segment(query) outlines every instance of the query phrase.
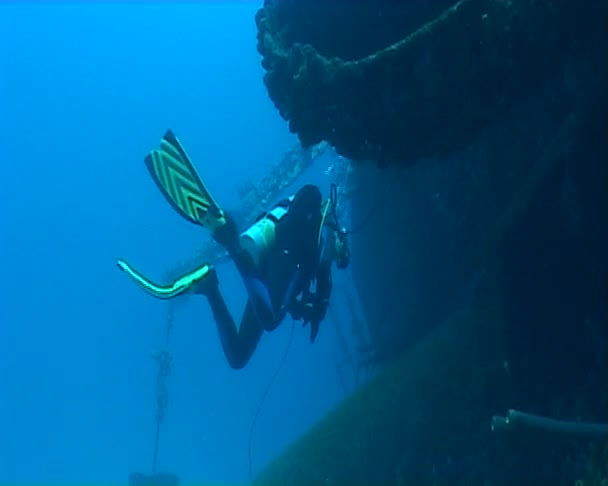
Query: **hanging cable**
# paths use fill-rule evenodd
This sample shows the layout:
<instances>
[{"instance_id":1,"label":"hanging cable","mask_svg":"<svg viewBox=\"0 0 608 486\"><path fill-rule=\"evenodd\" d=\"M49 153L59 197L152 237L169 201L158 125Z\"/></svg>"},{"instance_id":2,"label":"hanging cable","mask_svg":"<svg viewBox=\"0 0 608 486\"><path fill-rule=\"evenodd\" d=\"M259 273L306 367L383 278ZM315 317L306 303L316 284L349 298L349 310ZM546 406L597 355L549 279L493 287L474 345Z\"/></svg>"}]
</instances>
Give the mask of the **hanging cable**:
<instances>
[{"instance_id":1,"label":"hanging cable","mask_svg":"<svg viewBox=\"0 0 608 486\"><path fill-rule=\"evenodd\" d=\"M156 386L156 397L157 403L156 422L156 426L153 461L152 472L156 474L156 469L158 452L160 428L164 420L166 411L168 404L168 395L167 380L173 369L173 359L168 350L170 339L170 335L173 325L173 301L169 301L169 307L167 317L167 323L165 339L165 347L162 351L158 351L152 354L153 359L158 363L158 370Z\"/></svg>"},{"instance_id":2,"label":"hanging cable","mask_svg":"<svg viewBox=\"0 0 608 486\"><path fill-rule=\"evenodd\" d=\"M292 317L292 325L289 339L280 363L275 372L268 383L260 401L252 422L248 442L249 477L251 482L253 482L252 463L251 448L251 444L254 432L256 422L263 406L265 399L284 364L288 354L293 339L295 326L295 321Z\"/></svg>"},{"instance_id":3,"label":"hanging cable","mask_svg":"<svg viewBox=\"0 0 608 486\"><path fill-rule=\"evenodd\" d=\"M170 334L173 327L174 305L175 301L169 299L168 305L167 318L166 335L165 344L165 348L168 349L170 341Z\"/></svg>"}]
</instances>

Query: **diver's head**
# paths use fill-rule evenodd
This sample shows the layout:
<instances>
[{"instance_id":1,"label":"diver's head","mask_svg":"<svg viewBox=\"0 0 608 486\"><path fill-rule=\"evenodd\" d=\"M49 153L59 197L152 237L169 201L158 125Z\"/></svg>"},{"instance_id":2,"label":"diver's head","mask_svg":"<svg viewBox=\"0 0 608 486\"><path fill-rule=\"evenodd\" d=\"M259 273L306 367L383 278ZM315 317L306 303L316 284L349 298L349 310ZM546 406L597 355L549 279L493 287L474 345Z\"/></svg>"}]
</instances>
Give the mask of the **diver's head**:
<instances>
[{"instance_id":1,"label":"diver's head","mask_svg":"<svg viewBox=\"0 0 608 486\"><path fill-rule=\"evenodd\" d=\"M350 259L350 252L348 246L347 238L347 234L345 230L338 228L334 228L334 234L333 257L336 263L337 267L341 269L345 269L348 267Z\"/></svg>"}]
</instances>

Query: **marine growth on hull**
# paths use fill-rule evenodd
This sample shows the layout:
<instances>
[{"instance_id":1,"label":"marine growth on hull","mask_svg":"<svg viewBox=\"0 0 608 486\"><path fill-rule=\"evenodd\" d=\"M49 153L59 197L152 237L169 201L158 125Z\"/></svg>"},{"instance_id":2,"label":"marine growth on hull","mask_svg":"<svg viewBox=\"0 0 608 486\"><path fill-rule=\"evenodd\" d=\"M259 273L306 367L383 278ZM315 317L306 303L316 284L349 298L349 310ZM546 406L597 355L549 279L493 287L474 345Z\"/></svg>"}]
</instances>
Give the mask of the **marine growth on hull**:
<instances>
[{"instance_id":1,"label":"marine growth on hull","mask_svg":"<svg viewBox=\"0 0 608 486\"><path fill-rule=\"evenodd\" d=\"M521 101L532 86L541 83L549 70L557 67L571 44L580 40L580 25L596 21L573 2L540 2L533 0L510 2L499 0L434 0L410 2L378 1L267 0L257 14L258 47L266 73L264 79L270 98L305 147L327 140L341 154L355 160L373 160L383 164L396 163L410 165L425 157L448 156L470 143L484 127L497 121L515 104Z\"/></svg>"}]
</instances>

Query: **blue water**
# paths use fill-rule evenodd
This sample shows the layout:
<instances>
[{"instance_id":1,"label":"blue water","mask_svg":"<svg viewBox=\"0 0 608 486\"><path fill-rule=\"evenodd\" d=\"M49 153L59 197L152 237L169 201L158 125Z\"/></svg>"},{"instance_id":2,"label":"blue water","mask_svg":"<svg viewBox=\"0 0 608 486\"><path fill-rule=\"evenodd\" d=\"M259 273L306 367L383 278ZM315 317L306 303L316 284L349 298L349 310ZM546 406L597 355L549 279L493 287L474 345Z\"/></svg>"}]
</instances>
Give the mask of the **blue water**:
<instances>
[{"instance_id":1,"label":"blue water","mask_svg":"<svg viewBox=\"0 0 608 486\"><path fill-rule=\"evenodd\" d=\"M226 208L238 205L237 186L250 178L254 181L296 141L266 95L256 45L254 15L261 2L160 4L0 4L0 186L0 483L125 483L129 471L151 472L154 435L156 366L149 353L162 347L167 305L144 294L117 269L115 259L120 256L158 280L175 262L187 259L208 235L179 217L161 197L143 165L143 156L157 145L166 128L172 128L182 140L214 195ZM177 308L170 350L175 360L175 372L169 381L169 406L160 437L158 469L177 474L184 481L243 483L248 479L247 441L253 417L263 391L283 355L290 333L290 321L263 338L251 362L242 372L229 369L206 301L195 296ZM344 397L334 367L335 339L326 321L314 346L309 343L309 329L297 325L291 350L261 412L252 445L254 474ZM235 317L240 317L246 296L232 266L219 266L221 287Z\"/></svg>"}]
</instances>

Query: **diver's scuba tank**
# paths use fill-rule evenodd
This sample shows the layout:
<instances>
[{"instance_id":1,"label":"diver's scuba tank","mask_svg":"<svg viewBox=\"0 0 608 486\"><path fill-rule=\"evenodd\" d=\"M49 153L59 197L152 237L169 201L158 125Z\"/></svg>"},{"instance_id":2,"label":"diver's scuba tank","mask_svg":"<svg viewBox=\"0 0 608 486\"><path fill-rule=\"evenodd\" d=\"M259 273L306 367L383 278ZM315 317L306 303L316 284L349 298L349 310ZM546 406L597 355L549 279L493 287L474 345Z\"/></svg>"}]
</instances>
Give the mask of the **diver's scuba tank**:
<instances>
[{"instance_id":1,"label":"diver's scuba tank","mask_svg":"<svg viewBox=\"0 0 608 486\"><path fill-rule=\"evenodd\" d=\"M259 266L266 252L274 246L276 239L276 226L285 216L289 210L290 204L294 200L295 194L278 203L274 208L257 219L255 223L240 235L240 245L251 257L255 265ZM323 260L329 257L323 254L333 250L338 268L344 269L348 266L350 254L346 238L348 232L339 226L336 211L337 192L336 187L332 184L329 199L322 204L321 211L321 219L317 241ZM327 234L329 228L333 234Z\"/></svg>"},{"instance_id":2,"label":"diver's scuba tank","mask_svg":"<svg viewBox=\"0 0 608 486\"><path fill-rule=\"evenodd\" d=\"M276 240L276 226L283 217L287 214L290 204L294 197L294 195L283 201L261 217L250 227L240 235L240 240L241 248L248 252L257 267L260 263L264 255L274 244Z\"/></svg>"}]
</instances>

